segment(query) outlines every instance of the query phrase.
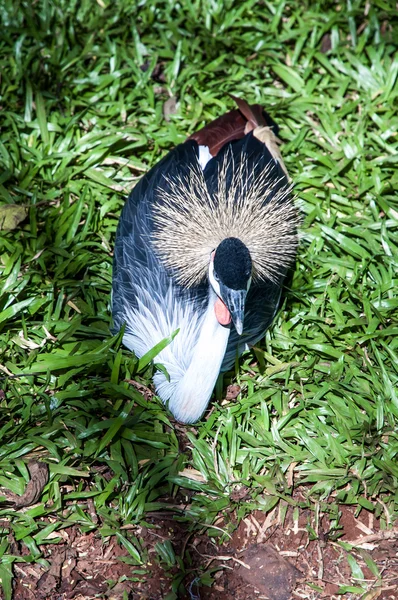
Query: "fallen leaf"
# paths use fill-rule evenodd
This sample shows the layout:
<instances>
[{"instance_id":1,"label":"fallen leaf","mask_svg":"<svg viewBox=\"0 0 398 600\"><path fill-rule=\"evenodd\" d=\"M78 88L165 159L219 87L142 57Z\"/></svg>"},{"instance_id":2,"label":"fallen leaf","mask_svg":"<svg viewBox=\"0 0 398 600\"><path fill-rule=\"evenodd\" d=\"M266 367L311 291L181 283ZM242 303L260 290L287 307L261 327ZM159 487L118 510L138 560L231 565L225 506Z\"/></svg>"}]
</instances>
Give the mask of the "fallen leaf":
<instances>
[{"instance_id":1,"label":"fallen leaf","mask_svg":"<svg viewBox=\"0 0 398 600\"><path fill-rule=\"evenodd\" d=\"M21 222L26 218L28 211L28 207L14 204L0 205L0 230L12 230L16 229Z\"/></svg>"},{"instance_id":2,"label":"fallen leaf","mask_svg":"<svg viewBox=\"0 0 398 600\"><path fill-rule=\"evenodd\" d=\"M235 384L232 384L227 387L226 394L226 400L229 400L227 401L233 400L237 398L241 391L241 387L240 386Z\"/></svg>"},{"instance_id":3,"label":"fallen leaf","mask_svg":"<svg viewBox=\"0 0 398 600\"><path fill-rule=\"evenodd\" d=\"M44 573L38 582L37 589L43 594L48 595L53 592L58 588L60 582L61 576L61 571L65 560L66 554L66 550L61 550L60 552L55 554L51 562L49 570Z\"/></svg>"},{"instance_id":4,"label":"fallen leaf","mask_svg":"<svg viewBox=\"0 0 398 600\"><path fill-rule=\"evenodd\" d=\"M207 481L205 477L204 477L202 473L195 469L190 468L186 468L184 469L177 474L180 476L185 477L189 479L203 483L207 483Z\"/></svg>"},{"instance_id":5,"label":"fallen leaf","mask_svg":"<svg viewBox=\"0 0 398 600\"><path fill-rule=\"evenodd\" d=\"M3 488L1 491L2 495L6 497L6 502L0 502L0 506L11 506L16 509L18 509L35 504L39 499L46 484L48 483L49 473L47 464L39 461L32 461L27 465L31 478L27 485L23 494L19 496Z\"/></svg>"},{"instance_id":6,"label":"fallen leaf","mask_svg":"<svg viewBox=\"0 0 398 600\"><path fill-rule=\"evenodd\" d=\"M165 102L163 106L163 114L166 121L169 122L170 120L170 116L176 114L177 110L177 99L174 95L167 100Z\"/></svg>"}]
</instances>

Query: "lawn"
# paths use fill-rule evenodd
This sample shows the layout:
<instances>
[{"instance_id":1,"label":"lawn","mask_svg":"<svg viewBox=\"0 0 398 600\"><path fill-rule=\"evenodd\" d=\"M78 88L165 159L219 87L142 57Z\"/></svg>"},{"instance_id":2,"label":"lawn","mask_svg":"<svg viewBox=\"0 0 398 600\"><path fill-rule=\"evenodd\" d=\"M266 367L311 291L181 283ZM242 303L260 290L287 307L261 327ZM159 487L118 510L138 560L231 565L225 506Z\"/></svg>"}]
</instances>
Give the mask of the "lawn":
<instances>
[{"instance_id":1,"label":"lawn","mask_svg":"<svg viewBox=\"0 0 398 600\"><path fill-rule=\"evenodd\" d=\"M301 572L294 597L386 598L397 590L398 489L398 274L398 136L398 11L393 0L322 2L235 0L114 0L45 0L29 1L2 0L0 7L0 560L1 598L130 598L132 588L144 599L258 597L241 575L250 564L249 547L262 551L270 544ZM219 384L210 409L197 425L184 427L174 422L151 391L152 357L137 361L110 332L110 297L113 243L119 215L127 195L142 174L185 137L235 105L229 93L262 104L280 126L281 150L293 182L303 220L296 266L286 284L279 313L262 343L244 356Z\"/></svg>"}]
</instances>

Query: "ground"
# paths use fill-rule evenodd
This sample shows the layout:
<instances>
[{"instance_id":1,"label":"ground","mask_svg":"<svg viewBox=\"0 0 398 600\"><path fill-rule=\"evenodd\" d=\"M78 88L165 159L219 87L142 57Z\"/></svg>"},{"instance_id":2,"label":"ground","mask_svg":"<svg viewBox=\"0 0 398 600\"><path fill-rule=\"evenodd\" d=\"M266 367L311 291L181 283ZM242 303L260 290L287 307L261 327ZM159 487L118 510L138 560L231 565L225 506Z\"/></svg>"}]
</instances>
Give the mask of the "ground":
<instances>
[{"instance_id":1,"label":"ground","mask_svg":"<svg viewBox=\"0 0 398 600\"><path fill-rule=\"evenodd\" d=\"M177 596L186 599L216 600L266 598L273 600L287 600L291 598L326 599L350 599L359 597L354 585L344 593L339 592L353 576L343 544L329 538L330 524L327 516L304 510L294 517L294 511L290 506L282 518L280 506L266 516L257 510L240 523L229 540L220 546L205 534L194 534L169 516L148 518L146 527L138 527L135 534L143 540L143 546L148 554L148 562L139 568L123 563L129 554L119 546L115 538L109 538L105 545L96 533L81 534L76 527L63 530L58 545L43 547L43 554L50 562L50 570L35 566L18 564L15 597L21 600L60 600L106 598L135 598L157 600L166 598L182 571L175 566L167 567L156 558L155 543L170 540L177 555L185 557L183 579L187 592ZM356 517L354 507L344 506L341 511L341 528L338 539L355 547L349 559L356 561L357 568L361 569L369 587L365 599L394 600L398 597L398 528L392 529L389 536L382 532L372 513L364 510ZM375 575L374 564L383 575L383 582ZM208 588L204 578L200 579L202 572L208 572ZM295 495L298 499L307 490L298 490ZM309 534L309 529L314 530L317 536ZM16 554L18 545L14 541Z\"/></svg>"}]
</instances>

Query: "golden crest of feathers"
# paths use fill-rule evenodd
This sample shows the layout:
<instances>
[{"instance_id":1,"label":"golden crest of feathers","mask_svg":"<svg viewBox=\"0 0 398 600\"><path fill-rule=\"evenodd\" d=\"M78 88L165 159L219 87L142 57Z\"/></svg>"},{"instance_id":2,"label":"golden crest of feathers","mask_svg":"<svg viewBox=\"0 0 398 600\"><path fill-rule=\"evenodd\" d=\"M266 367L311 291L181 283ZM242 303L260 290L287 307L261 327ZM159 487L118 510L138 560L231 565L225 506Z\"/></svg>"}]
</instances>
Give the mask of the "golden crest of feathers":
<instances>
[{"instance_id":1,"label":"golden crest of feathers","mask_svg":"<svg viewBox=\"0 0 398 600\"><path fill-rule=\"evenodd\" d=\"M238 237L248 247L253 265L253 278L277 282L294 260L298 241L297 229L299 222L298 212L293 202L291 186L274 177L273 165L267 166L257 177L250 176L247 160L244 155L237 165L232 156L227 154L218 172L218 190L213 196L209 193L202 169L192 167L186 177L169 178L165 177L167 185L157 190L160 201L153 205L153 215L156 227L153 243L159 257L167 268L171 269L179 283L189 287L200 283L207 275L211 252L227 237ZM227 186L227 173L230 182Z\"/></svg>"}]
</instances>

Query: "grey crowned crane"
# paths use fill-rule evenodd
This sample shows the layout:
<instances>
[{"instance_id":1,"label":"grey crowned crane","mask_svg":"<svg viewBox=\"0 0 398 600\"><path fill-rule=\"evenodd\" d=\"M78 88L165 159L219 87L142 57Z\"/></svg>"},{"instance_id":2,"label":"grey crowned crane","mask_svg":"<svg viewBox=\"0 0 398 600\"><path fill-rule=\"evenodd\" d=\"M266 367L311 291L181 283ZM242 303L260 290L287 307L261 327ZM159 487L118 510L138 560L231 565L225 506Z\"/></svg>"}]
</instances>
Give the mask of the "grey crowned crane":
<instances>
[{"instance_id":1,"label":"grey crowned crane","mask_svg":"<svg viewBox=\"0 0 398 600\"><path fill-rule=\"evenodd\" d=\"M207 407L219 373L231 367L237 355L258 341L272 322L277 309L286 272L294 261L297 247L298 214L293 202L287 175L277 144L275 125L259 105L249 105L243 100L235 98L238 108L218 118L171 151L140 180L131 193L122 211L115 241L112 304L115 330L125 324L123 343L139 357L178 329L176 337L156 358L167 370L169 378L160 370L153 376L157 393L178 421L188 423L197 422Z\"/></svg>"}]
</instances>

